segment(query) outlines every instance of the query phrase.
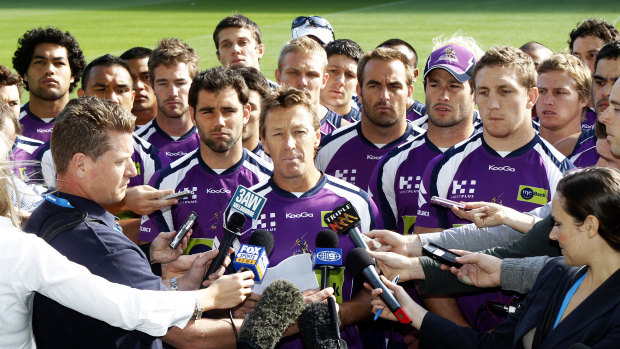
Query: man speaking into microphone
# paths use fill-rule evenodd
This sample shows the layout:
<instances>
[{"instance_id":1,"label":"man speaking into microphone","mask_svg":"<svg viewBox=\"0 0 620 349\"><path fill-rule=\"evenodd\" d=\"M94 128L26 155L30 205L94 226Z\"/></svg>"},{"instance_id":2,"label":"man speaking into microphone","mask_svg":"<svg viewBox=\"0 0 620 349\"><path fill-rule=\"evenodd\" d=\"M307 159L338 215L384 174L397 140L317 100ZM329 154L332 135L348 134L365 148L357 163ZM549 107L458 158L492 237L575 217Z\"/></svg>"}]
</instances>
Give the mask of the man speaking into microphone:
<instances>
[{"instance_id":1,"label":"man speaking into microphone","mask_svg":"<svg viewBox=\"0 0 620 349\"><path fill-rule=\"evenodd\" d=\"M283 260L297 254L314 253L316 249L315 240L318 233L327 228L322 218L333 209L350 201L360 215L360 231L365 233L374 227L379 216L375 205L365 192L357 187L321 172L314 165L314 156L320 140L319 121L314 105L302 91L291 88L277 90L274 97L265 99L260 119L260 131L261 141L266 151L273 159L274 172L270 180L254 185L250 190L267 199L259 218L251 220L253 229L264 229L270 231L274 236L275 245L269 259L271 266L275 266ZM349 348L363 348L355 323L370 318L371 314L368 304L370 297L367 292L353 289L353 275L342 268L337 272L330 273L329 286L334 287L334 294L339 305L338 315L344 327L341 334ZM283 338L278 348L302 348L302 343L298 335ZM347 235L340 235L338 246L345 255L355 247L353 242Z\"/></svg>"}]
</instances>

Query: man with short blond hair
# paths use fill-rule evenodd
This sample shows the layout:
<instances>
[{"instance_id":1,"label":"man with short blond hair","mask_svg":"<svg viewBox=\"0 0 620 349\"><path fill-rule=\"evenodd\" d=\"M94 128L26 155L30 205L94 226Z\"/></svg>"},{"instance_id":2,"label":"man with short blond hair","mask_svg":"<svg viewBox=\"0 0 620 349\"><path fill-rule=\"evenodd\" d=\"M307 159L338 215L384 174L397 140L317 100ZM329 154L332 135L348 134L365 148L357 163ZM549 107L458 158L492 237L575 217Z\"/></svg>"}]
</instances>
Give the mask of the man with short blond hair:
<instances>
[{"instance_id":1,"label":"man with short blond hair","mask_svg":"<svg viewBox=\"0 0 620 349\"><path fill-rule=\"evenodd\" d=\"M342 116L330 110L321 104L320 97L321 90L325 87L328 79L328 75L326 71L328 62L326 53L323 47L316 41L307 36L303 36L292 40L283 46L278 59L278 67L275 72L275 76L278 83L283 86L293 87L302 90L316 106L317 112L321 120L321 133L325 135L329 134L344 125L348 124L347 120L342 120Z\"/></svg>"}]
</instances>

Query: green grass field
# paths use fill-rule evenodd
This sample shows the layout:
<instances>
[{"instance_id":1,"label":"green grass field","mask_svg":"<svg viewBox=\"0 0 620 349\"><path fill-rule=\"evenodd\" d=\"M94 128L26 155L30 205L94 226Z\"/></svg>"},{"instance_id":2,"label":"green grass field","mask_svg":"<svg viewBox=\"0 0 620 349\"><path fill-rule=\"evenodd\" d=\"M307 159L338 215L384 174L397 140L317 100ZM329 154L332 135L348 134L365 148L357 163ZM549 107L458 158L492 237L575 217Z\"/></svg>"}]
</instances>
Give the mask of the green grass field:
<instances>
[{"instance_id":1,"label":"green grass field","mask_svg":"<svg viewBox=\"0 0 620 349\"><path fill-rule=\"evenodd\" d=\"M264 75L273 80L279 49L290 37L290 25L293 18L299 15L319 15L328 19L334 28L337 38L348 38L356 41L366 50L371 49L386 38L397 37L412 43L418 51L422 67L430 51L433 37L458 32L476 38L484 49L494 45L507 45L518 46L530 40L542 42L554 50L563 50L567 45L568 33L578 22L587 17L603 18L618 25L620 21L620 2L615 0L563 1L554 0L544 1L523 0L519 1L488 0L476 1L441 0L437 1L334 1L316 0L305 2L279 1L199 1L151 0L123 1L119 0L81 1L0 0L0 64L12 66L11 59L19 37L28 29L39 26L55 26L71 32L78 40L88 61L105 53L119 54L133 46L154 47L160 37L181 37L198 51L202 69L218 65L211 33L221 18L235 12L242 13L257 22L262 30L266 52L261 63ZM422 100L422 85L418 80L415 97Z\"/></svg>"}]
</instances>

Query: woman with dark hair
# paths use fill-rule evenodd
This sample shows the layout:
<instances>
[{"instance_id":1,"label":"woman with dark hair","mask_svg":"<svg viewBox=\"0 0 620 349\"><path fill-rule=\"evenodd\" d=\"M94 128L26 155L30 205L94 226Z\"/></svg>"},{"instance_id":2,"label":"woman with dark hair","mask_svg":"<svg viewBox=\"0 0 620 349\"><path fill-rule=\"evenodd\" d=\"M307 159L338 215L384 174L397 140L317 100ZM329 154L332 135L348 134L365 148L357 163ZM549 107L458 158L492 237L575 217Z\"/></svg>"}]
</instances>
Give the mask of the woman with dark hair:
<instances>
[{"instance_id":1,"label":"woman with dark hair","mask_svg":"<svg viewBox=\"0 0 620 349\"><path fill-rule=\"evenodd\" d=\"M420 346L425 348L567 348L578 342L592 348L618 348L620 340L620 170L611 168L593 167L570 172L559 182L552 206L552 217L556 223L549 237L558 242L564 257L553 258L540 273L532 290L514 313L491 333L478 333L469 328L462 327L427 311L413 301L401 287L383 278L384 283L390 288L413 321L411 325L420 330ZM382 292L377 288L373 293L373 312L384 308L384 303L376 297ZM384 309L380 316L394 320L394 316L388 309Z\"/></svg>"}]
</instances>

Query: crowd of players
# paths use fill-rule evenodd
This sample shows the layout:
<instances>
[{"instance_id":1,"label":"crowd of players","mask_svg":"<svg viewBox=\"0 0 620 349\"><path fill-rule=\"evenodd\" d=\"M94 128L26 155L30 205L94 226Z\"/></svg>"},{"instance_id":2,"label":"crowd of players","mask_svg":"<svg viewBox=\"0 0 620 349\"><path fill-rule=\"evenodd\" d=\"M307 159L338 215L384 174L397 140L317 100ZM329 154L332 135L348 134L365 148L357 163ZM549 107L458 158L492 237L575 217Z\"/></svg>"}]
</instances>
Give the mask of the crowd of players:
<instances>
[{"instance_id":1,"label":"crowd of players","mask_svg":"<svg viewBox=\"0 0 620 349\"><path fill-rule=\"evenodd\" d=\"M620 84L620 33L611 23L587 18L570 33L569 52L555 54L535 41L518 48L499 46L483 51L471 37L437 38L422 71L425 103L413 100L414 84L419 75L417 51L407 42L390 38L366 53L351 39L334 40L333 27L321 16L297 17L292 25L292 39L281 48L274 82L261 75L259 62L265 50L257 24L238 13L222 19L212 33L220 66L201 71L195 50L178 38L161 39L155 48L132 47L119 57L107 54L86 64L76 39L57 28L33 28L19 39L12 70L0 65L0 129L11 145L12 175L9 188L15 218L25 219L23 230L43 238L61 254L107 280L145 290L192 290L200 288L206 268L225 233L227 205L240 185L268 199L258 219L248 219L240 243L245 243L256 228L271 231L276 242L269 259L273 266L293 255L314 252L316 234L324 228L323 215L349 201L361 216L360 230L382 244L373 255L386 277L400 276L408 293L426 309L462 326L485 332L496 328L503 317L490 309L515 303L513 295L498 291L497 286L526 294L550 259L509 259L561 254L548 244L558 183L573 167L620 167ZM253 274L247 272L224 277L222 268L208 280L212 292L196 299L192 322L179 320L159 339L161 332L128 331L137 327L97 320L96 312L74 311L41 290L34 298L32 328L37 347L235 347L235 330L261 297L249 291ZM342 337L350 348L417 345L430 346L431 337L410 327L389 329L389 322L372 322L372 312L382 305L372 295L345 267L330 275L330 288L303 291L308 303L336 297ZM482 250L505 260L495 263L498 276L489 291L464 284L430 258L421 256L421 246L428 242L463 250ZM166 251L167 242L192 211L199 214L190 237L176 250ZM29 326L12 331L6 343L34 346ZM295 324L283 335L279 348L303 347ZM605 335L566 337L557 343L598 343ZM433 196L467 203L465 208L447 208L430 203ZM213 313L201 318L202 309L234 306L230 318ZM339 246L345 255L355 247L350 238L341 235ZM163 199L168 194L190 190L190 197ZM29 93L28 103L20 106L22 88ZM70 100L69 93L79 85L77 99ZM220 304L205 304L208 297L216 298ZM614 312L618 299L609 304Z\"/></svg>"}]
</instances>

